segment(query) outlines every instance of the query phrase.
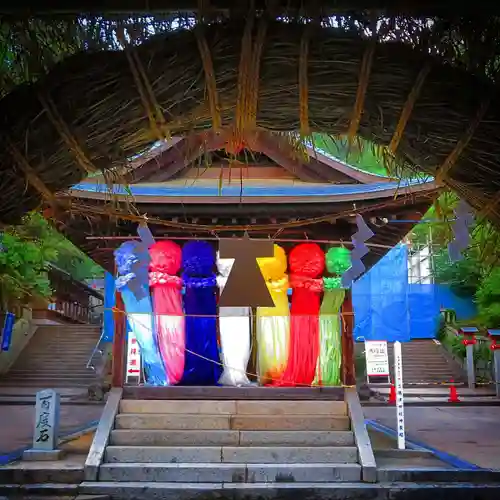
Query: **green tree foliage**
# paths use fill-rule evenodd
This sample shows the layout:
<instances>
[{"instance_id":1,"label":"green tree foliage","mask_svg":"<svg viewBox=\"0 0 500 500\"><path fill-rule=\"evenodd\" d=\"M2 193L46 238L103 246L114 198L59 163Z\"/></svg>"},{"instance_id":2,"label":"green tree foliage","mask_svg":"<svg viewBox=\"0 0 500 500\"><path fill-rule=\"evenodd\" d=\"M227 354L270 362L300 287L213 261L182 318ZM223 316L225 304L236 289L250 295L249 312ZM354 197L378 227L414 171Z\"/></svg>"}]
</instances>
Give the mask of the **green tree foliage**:
<instances>
[{"instance_id":1,"label":"green tree foliage","mask_svg":"<svg viewBox=\"0 0 500 500\"><path fill-rule=\"evenodd\" d=\"M39 213L34 212L25 217L22 225L16 228L17 233L26 240L34 239L40 242L44 251L50 254L45 258L53 264L67 272L75 279L81 281L92 278L103 276L104 270L93 261L60 233L53 228Z\"/></svg>"},{"instance_id":2,"label":"green tree foliage","mask_svg":"<svg viewBox=\"0 0 500 500\"><path fill-rule=\"evenodd\" d=\"M384 164L384 161L378 149L370 142L360 138L349 145L347 141L331 137L325 134L313 134L313 143L317 148L326 152L331 155L364 171L383 176L387 176L388 172Z\"/></svg>"},{"instance_id":3,"label":"green tree foliage","mask_svg":"<svg viewBox=\"0 0 500 500\"><path fill-rule=\"evenodd\" d=\"M433 244L433 273L436 283L446 283L456 295L463 297L473 297L477 304L480 324L486 327L500 327L500 233L494 226L484 219L478 218L470 230L471 240L463 259L457 262L451 262L448 255L447 244L453 238L452 225L454 216L453 211L458 201L458 197L452 193L447 192L442 194L422 219L427 222L416 225L411 234L412 243L416 245L426 244L431 240Z\"/></svg>"},{"instance_id":4,"label":"green tree foliage","mask_svg":"<svg viewBox=\"0 0 500 500\"><path fill-rule=\"evenodd\" d=\"M476 299L478 307L480 321L486 326L491 328L496 327L500 327L500 266L495 266L488 275L484 275L480 285L476 293Z\"/></svg>"},{"instance_id":5,"label":"green tree foliage","mask_svg":"<svg viewBox=\"0 0 500 500\"><path fill-rule=\"evenodd\" d=\"M48 264L51 263L71 274L73 278L81 281L93 277L99 277L103 275L103 269L95 263L58 232L38 213L31 213L24 218L23 224L7 229L2 235L0 257L0 296L1 306L4 310L14 305L27 304L35 297L49 298L52 293L51 285L47 274Z\"/></svg>"},{"instance_id":6,"label":"green tree foliage","mask_svg":"<svg viewBox=\"0 0 500 500\"><path fill-rule=\"evenodd\" d=\"M453 293L460 297L474 297L482 282L483 274L481 267L475 257L473 252L468 252L464 258L457 262L451 262L446 248L439 251L434 257L434 278L437 283L448 283Z\"/></svg>"},{"instance_id":7,"label":"green tree foliage","mask_svg":"<svg viewBox=\"0 0 500 500\"><path fill-rule=\"evenodd\" d=\"M0 258L0 293L2 310L6 310L15 305L22 304L28 304L35 296L42 297L49 297L52 292L47 274L47 261L57 256L55 249L51 250L45 247L41 240L37 239L27 240L19 235L16 230L12 229L7 231L2 234Z\"/></svg>"}]
</instances>

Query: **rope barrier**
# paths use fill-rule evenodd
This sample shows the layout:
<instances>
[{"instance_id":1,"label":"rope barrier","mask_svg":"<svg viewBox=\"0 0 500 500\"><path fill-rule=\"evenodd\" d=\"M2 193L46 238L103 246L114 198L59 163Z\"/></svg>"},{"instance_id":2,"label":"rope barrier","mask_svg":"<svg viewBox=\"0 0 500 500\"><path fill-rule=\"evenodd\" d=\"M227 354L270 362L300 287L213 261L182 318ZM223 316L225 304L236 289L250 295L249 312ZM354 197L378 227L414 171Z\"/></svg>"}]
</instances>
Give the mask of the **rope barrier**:
<instances>
[{"instance_id":1,"label":"rope barrier","mask_svg":"<svg viewBox=\"0 0 500 500\"><path fill-rule=\"evenodd\" d=\"M110 217L114 217L135 222L153 224L189 231L205 231L209 232L226 231L263 231L277 229L297 227L301 227L344 217L373 211L385 208L389 206L393 207L407 202L407 196L402 196L396 200L385 201L377 204L360 208L354 208L318 217L272 224L238 225L231 226L221 225L209 225L189 223L183 223L156 218L129 214L113 209L74 203L71 207L79 212L79 214L86 213L92 215L102 215Z\"/></svg>"},{"instance_id":2,"label":"rope barrier","mask_svg":"<svg viewBox=\"0 0 500 500\"><path fill-rule=\"evenodd\" d=\"M263 378L261 375L238 368L232 367L225 364L202 355L183 346L184 351L203 360L214 364L223 368L260 379ZM287 385L295 387L315 387L313 384L303 384L276 378L266 375L265 380L273 382L285 386ZM204 318L218 318L218 315L193 315L191 314L182 316L182 318L186 318L190 317L197 318L203 317ZM106 308L103 310L110 310L114 312L126 315L126 312L121 309L114 307ZM355 385L342 385L330 386L329 387L333 387L348 388L355 387ZM161 315L164 316L180 317L177 315ZM336 315L332 313L332 316L340 316L344 315L340 313ZM316 387L327 387L325 386L319 385ZM349 313L346 315L353 315L353 313ZM311 315L303 315L307 317ZM269 386L273 384L265 384Z\"/></svg>"}]
</instances>

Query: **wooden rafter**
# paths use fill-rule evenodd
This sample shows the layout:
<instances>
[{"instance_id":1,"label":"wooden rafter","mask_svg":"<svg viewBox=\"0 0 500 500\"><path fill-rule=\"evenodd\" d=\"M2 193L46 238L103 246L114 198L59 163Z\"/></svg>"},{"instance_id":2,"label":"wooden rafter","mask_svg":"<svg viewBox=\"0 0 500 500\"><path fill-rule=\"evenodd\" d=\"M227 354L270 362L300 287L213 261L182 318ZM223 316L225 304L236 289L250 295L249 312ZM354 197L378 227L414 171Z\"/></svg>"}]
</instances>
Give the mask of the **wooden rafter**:
<instances>
[{"instance_id":1,"label":"wooden rafter","mask_svg":"<svg viewBox=\"0 0 500 500\"><path fill-rule=\"evenodd\" d=\"M163 151L156 157L150 159L139 167L135 169L126 177L126 181L130 183L136 183L142 181L153 182L164 181L168 180L192 163L204 153L220 149L223 147L227 140L227 132L224 131L219 133L212 130L194 134L179 140L171 147Z\"/></svg>"},{"instance_id":2,"label":"wooden rafter","mask_svg":"<svg viewBox=\"0 0 500 500\"><path fill-rule=\"evenodd\" d=\"M309 160L300 157L285 137L281 137L259 129L257 133L248 134L245 138L246 147L255 153L263 153L280 166L299 179L305 182L325 182L346 183L359 182L363 183L374 182L383 182L387 179L363 172L343 164L315 151L311 148L307 148L307 152L310 156ZM129 172L125 177L126 182L131 184L139 182L158 182L167 181L185 169L190 168L202 154L225 148L227 144L229 133L224 130L218 134L212 130L191 135L185 138L174 138L168 148L162 148L157 156L152 157Z\"/></svg>"}]
</instances>

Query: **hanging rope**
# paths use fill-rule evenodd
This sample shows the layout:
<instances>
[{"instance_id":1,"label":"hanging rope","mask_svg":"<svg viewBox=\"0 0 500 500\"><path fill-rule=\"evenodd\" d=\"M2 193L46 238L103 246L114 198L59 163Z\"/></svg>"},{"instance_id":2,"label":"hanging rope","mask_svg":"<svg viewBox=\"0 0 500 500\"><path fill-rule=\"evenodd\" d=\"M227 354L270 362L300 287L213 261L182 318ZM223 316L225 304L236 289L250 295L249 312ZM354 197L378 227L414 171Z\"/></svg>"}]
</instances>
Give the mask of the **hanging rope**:
<instances>
[{"instance_id":1,"label":"hanging rope","mask_svg":"<svg viewBox=\"0 0 500 500\"><path fill-rule=\"evenodd\" d=\"M300 124L300 133L302 137L306 137L310 135L309 115L309 111L308 107L309 99L308 72L308 66L309 44L311 26L309 23L304 30L301 39L299 61L299 102Z\"/></svg>"},{"instance_id":2,"label":"hanging rope","mask_svg":"<svg viewBox=\"0 0 500 500\"><path fill-rule=\"evenodd\" d=\"M234 152L236 153L244 147L245 139L245 135L248 131L256 129L256 122L258 103L258 98L260 75L260 65L262 52L267 30L268 22L266 17L261 18L259 24L254 44L252 41L252 34L255 22L254 14L252 9L248 16L242 39L237 88L237 96L234 133L230 143Z\"/></svg>"},{"instance_id":3,"label":"hanging rope","mask_svg":"<svg viewBox=\"0 0 500 500\"><path fill-rule=\"evenodd\" d=\"M238 372L257 379L261 378L259 374L247 371L240 368L231 367L227 365L210 358L206 357L201 354L186 348L182 346L186 353L188 353L203 360L230 370ZM112 307L103 309L106 311L110 310L115 314L122 314L126 315L126 312L116 307ZM220 318L216 315L200 315L190 314L185 317L198 318L196 317L209 318ZM266 377L267 381L291 383L292 382L267 376ZM297 387L314 387L314 384L293 383ZM340 384L333 386L323 386L326 387L331 387L350 388L355 386ZM344 316L348 315L344 313L340 313L337 315L345 325ZM355 313L349 313L348 316L353 316Z\"/></svg>"},{"instance_id":4,"label":"hanging rope","mask_svg":"<svg viewBox=\"0 0 500 500\"><path fill-rule=\"evenodd\" d=\"M76 139L71 133L71 132L60 115L54 103L50 97L39 93L39 99L51 122L63 140L69 150L73 155L77 161L83 172L90 174L98 171L89 158L88 158Z\"/></svg>"},{"instance_id":5,"label":"hanging rope","mask_svg":"<svg viewBox=\"0 0 500 500\"><path fill-rule=\"evenodd\" d=\"M35 190L39 192L44 199L55 209L59 206L57 201L54 195L46 185L40 178L30 164L13 143L9 139L8 145L9 152L19 168L25 176L27 181Z\"/></svg>"},{"instance_id":6,"label":"hanging rope","mask_svg":"<svg viewBox=\"0 0 500 500\"><path fill-rule=\"evenodd\" d=\"M436 180L437 184L444 183L447 179L451 170L455 165L462 153L469 143L488 109L490 102L490 98L486 98L481 104L475 116L469 125L463 137L458 142L452 152L448 156L443 163L437 170L436 175Z\"/></svg>"},{"instance_id":7,"label":"hanging rope","mask_svg":"<svg viewBox=\"0 0 500 500\"><path fill-rule=\"evenodd\" d=\"M419 96L424 83L431 69L431 66L428 62L420 71L414 84L409 94L400 116L394 133L388 148L391 153L395 154L398 148L408 121L412 113L415 104Z\"/></svg>"},{"instance_id":8,"label":"hanging rope","mask_svg":"<svg viewBox=\"0 0 500 500\"><path fill-rule=\"evenodd\" d=\"M204 70L205 76L205 83L208 99L210 112L212 119L212 126L215 131L219 131L222 126L222 122L220 112L220 107L215 75L211 54L204 32L203 25L199 24L194 31Z\"/></svg>"},{"instance_id":9,"label":"hanging rope","mask_svg":"<svg viewBox=\"0 0 500 500\"><path fill-rule=\"evenodd\" d=\"M391 200L368 206L356 209L352 208L339 212L317 217L272 224L234 225L229 226L223 225L209 225L189 223L184 223L148 217L146 222L151 225L159 225L189 231L205 231L210 232L233 231L244 231L275 230L283 228L301 227L340 218L386 208L403 205L408 201L408 196L402 196L397 201ZM144 216L124 213L112 208L92 206L88 206L81 204L76 204L72 207L80 214L97 215L103 215L108 217L142 223L146 220ZM428 196L432 196L436 192L430 192Z\"/></svg>"},{"instance_id":10,"label":"hanging rope","mask_svg":"<svg viewBox=\"0 0 500 500\"><path fill-rule=\"evenodd\" d=\"M164 141L170 138L171 134L162 109L157 101L145 70L134 46L129 45L126 39L124 28L117 33L117 36L123 46L126 57L144 109L154 136L160 141Z\"/></svg>"},{"instance_id":11,"label":"hanging rope","mask_svg":"<svg viewBox=\"0 0 500 500\"><path fill-rule=\"evenodd\" d=\"M370 76L376 45L376 38L373 36L368 43L362 59L354 108L347 134L349 143L351 143L358 132L362 114L364 109L364 104Z\"/></svg>"}]
</instances>

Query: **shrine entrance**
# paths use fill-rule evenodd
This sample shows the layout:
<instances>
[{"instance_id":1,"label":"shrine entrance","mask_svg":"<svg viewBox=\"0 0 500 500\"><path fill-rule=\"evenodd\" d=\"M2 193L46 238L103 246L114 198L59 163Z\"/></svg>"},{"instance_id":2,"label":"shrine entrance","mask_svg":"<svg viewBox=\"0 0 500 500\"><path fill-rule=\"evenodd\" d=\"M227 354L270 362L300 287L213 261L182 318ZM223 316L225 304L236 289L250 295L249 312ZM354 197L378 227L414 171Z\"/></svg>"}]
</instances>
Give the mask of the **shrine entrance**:
<instances>
[{"instance_id":1,"label":"shrine entrance","mask_svg":"<svg viewBox=\"0 0 500 500\"><path fill-rule=\"evenodd\" d=\"M402 237L423 214L443 186L450 187L491 220L498 219L496 184L488 179L493 170L488 150L499 145L495 85L460 66L442 47L429 48L436 25L409 16L407 38L400 36L400 22L387 13L372 12L355 19L343 12L290 8L248 6L228 12L202 4L189 19L174 15L160 36L137 19L111 24L113 47L68 58L31 86L14 88L0 103L6 129L0 161L4 171L0 187L23 198L23 211L35 207L42 199L48 216L73 240L116 276L119 289L113 347L113 386L123 386L125 374L126 330L134 330L142 351L145 377L154 385L198 384L201 379L214 384L237 377L223 356L239 348L249 360L241 381L256 375L261 384L350 386L355 384L349 290L355 280ZM360 137L371 142L378 157L383 158L386 175L371 175L353 168L318 148L318 133L344 143L351 151ZM232 275L224 276L223 249L213 243L247 235L247 248L256 243L269 247L263 257L237 255ZM274 319L277 282L282 282L283 321ZM0 209L4 222L19 218L18 202ZM224 332L245 330L243 345L233 346ZM329 291L330 307L321 332L321 308ZM137 241L137 227L146 225L153 232ZM247 314L231 316L230 308L242 308ZM142 326L134 315L152 316ZM241 293L255 296L229 303ZM339 257L346 247L352 261ZM264 346L272 337L274 345L267 352ZM273 276L280 258L285 265ZM216 274L218 249L220 269Z\"/></svg>"}]
</instances>

